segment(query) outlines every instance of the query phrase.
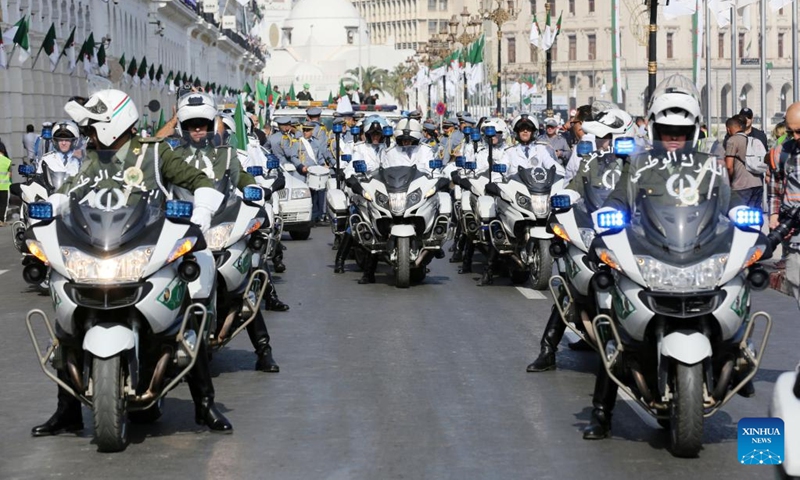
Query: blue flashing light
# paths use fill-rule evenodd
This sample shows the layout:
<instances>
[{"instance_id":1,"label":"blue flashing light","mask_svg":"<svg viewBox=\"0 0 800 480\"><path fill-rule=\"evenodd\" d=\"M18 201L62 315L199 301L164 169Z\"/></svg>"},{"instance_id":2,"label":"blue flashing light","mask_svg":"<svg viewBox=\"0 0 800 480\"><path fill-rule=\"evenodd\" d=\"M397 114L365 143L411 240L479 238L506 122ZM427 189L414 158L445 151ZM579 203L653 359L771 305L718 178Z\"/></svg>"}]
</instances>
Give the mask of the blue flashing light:
<instances>
[{"instance_id":1,"label":"blue flashing light","mask_svg":"<svg viewBox=\"0 0 800 480\"><path fill-rule=\"evenodd\" d=\"M431 160L429 161L429 165L430 169L434 170L437 169L441 169L443 166L443 161L439 159L434 159L436 160Z\"/></svg>"},{"instance_id":2,"label":"blue flashing light","mask_svg":"<svg viewBox=\"0 0 800 480\"><path fill-rule=\"evenodd\" d=\"M351 127L350 130L352 134L357 136L358 135L361 133L361 129L358 125Z\"/></svg>"},{"instance_id":3,"label":"blue flashing light","mask_svg":"<svg viewBox=\"0 0 800 480\"><path fill-rule=\"evenodd\" d=\"M170 200L166 202L166 217L172 219L186 219L191 218L193 210L193 206L192 202L177 200Z\"/></svg>"},{"instance_id":4,"label":"blue flashing light","mask_svg":"<svg viewBox=\"0 0 800 480\"><path fill-rule=\"evenodd\" d=\"M270 170L278 169L280 166L280 162L277 156L273 154L268 154L267 157L267 169Z\"/></svg>"},{"instance_id":5,"label":"blue flashing light","mask_svg":"<svg viewBox=\"0 0 800 480\"><path fill-rule=\"evenodd\" d=\"M468 136L471 135L471 134L473 130L471 126L468 125L464 127L463 130L464 135Z\"/></svg>"},{"instance_id":6,"label":"blue flashing light","mask_svg":"<svg viewBox=\"0 0 800 480\"><path fill-rule=\"evenodd\" d=\"M334 134L339 134L343 133L343 125L340 123L334 123L332 127L332 130Z\"/></svg>"},{"instance_id":7,"label":"blue flashing light","mask_svg":"<svg viewBox=\"0 0 800 480\"><path fill-rule=\"evenodd\" d=\"M52 139L52 128L50 127L44 127L42 131L41 137L44 139Z\"/></svg>"},{"instance_id":8,"label":"blue flashing light","mask_svg":"<svg viewBox=\"0 0 800 480\"><path fill-rule=\"evenodd\" d=\"M735 225L745 228L752 227L760 227L763 223L763 214L760 209L748 208L741 208L736 210L734 220Z\"/></svg>"},{"instance_id":9,"label":"blue flashing light","mask_svg":"<svg viewBox=\"0 0 800 480\"><path fill-rule=\"evenodd\" d=\"M505 164L493 164L492 167L492 172L497 173L504 174L507 172L508 166Z\"/></svg>"},{"instance_id":10,"label":"blue flashing light","mask_svg":"<svg viewBox=\"0 0 800 480\"><path fill-rule=\"evenodd\" d=\"M614 154L618 156L628 156L634 153L636 146L635 139L630 137L621 137L614 140Z\"/></svg>"},{"instance_id":11,"label":"blue flashing light","mask_svg":"<svg viewBox=\"0 0 800 480\"><path fill-rule=\"evenodd\" d=\"M463 156L457 156L455 162L457 168L464 168L465 166L465 157Z\"/></svg>"},{"instance_id":12,"label":"blue flashing light","mask_svg":"<svg viewBox=\"0 0 800 480\"><path fill-rule=\"evenodd\" d=\"M367 171L367 165L365 161L363 160L357 160L352 163L352 165L356 173L366 173Z\"/></svg>"},{"instance_id":13,"label":"blue flashing light","mask_svg":"<svg viewBox=\"0 0 800 480\"><path fill-rule=\"evenodd\" d=\"M590 154L594 149L592 142L588 141L580 141L577 145L577 154L581 156Z\"/></svg>"},{"instance_id":14,"label":"blue flashing light","mask_svg":"<svg viewBox=\"0 0 800 480\"><path fill-rule=\"evenodd\" d=\"M489 137L493 137L496 136L497 132L495 127L490 125L491 126L488 126L484 127L483 131L485 136Z\"/></svg>"},{"instance_id":15,"label":"blue flashing light","mask_svg":"<svg viewBox=\"0 0 800 480\"><path fill-rule=\"evenodd\" d=\"M29 164L21 164L18 168L18 173L23 176L32 176L34 175L36 170L34 166Z\"/></svg>"},{"instance_id":16,"label":"blue flashing light","mask_svg":"<svg viewBox=\"0 0 800 480\"><path fill-rule=\"evenodd\" d=\"M623 228L627 224L624 212L618 211L609 211L598 214L597 218L598 226L602 228L611 229L619 229Z\"/></svg>"},{"instance_id":17,"label":"blue flashing light","mask_svg":"<svg viewBox=\"0 0 800 480\"><path fill-rule=\"evenodd\" d=\"M246 169L247 173L255 177L259 177L264 175L264 171L262 167L260 166L251 166Z\"/></svg>"},{"instance_id":18,"label":"blue flashing light","mask_svg":"<svg viewBox=\"0 0 800 480\"><path fill-rule=\"evenodd\" d=\"M388 125L386 126L384 126L382 130L383 136L388 137L392 136L394 133L394 131L392 127Z\"/></svg>"},{"instance_id":19,"label":"blue flashing light","mask_svg":"<svg viewBox=\"0 0 800 480\"><path fill-rule=\"evenodd\" d=\"M264 193L261 187L250 185L252 186L245 186L243 190L243 195L245 200L253 202L257 201L261 201L263 199Z\"/></svg>"},{"instance_id":20,"label":"blue flashing light","mask_svg":"<svg viewBox=\"0 0 800 480\"><path fill-rule=\"evenodd\" d=\"M471 133L470 137L473 142L477 142L480 141L481 137L481 133L478 131L476 130Z\"/></svg>"},{"instance_id":21,"label":"blue flashing light","mask_svg":"<svg viewBox=\"0 0 800 480\"><path fill-rule=\"evenodd\" d=\"M342 162L348 162L348 163L352 161L352 155L350 154L342 154L340 158Z\"/></svg>"},{"instance_id":22,"label":"blue flashing light","mask_svg":"<svg viewBox=\"0 0 800 480\"><path fill-rule=\"evenodd\" d=\"M477 162L468 161L464 163L464 168L468 170L476 170L477 168Z\"/></svg>"},{"instance_id":23,"label":"blue flashing light","mask_svg":"<svg viewBox=\"0 0 800 480\"><path fill-rule=\"evenodd\" d=\"M553 195L550 199L551 208L555 211L561 211L569 209L571 206L571 198L567 195Z\"/></svg>"},{"instance_id":24,"label":"blue flashing light","mask_svg":"<svg viewBox=\"0 0 800 480\"><path fill-rule=\"evenodd\" d=\"M28 216L33 219L40 220L48 220L53 218L53 207L51 203L47 202L35 202L28 205Z\"/></svg>"}]
</instances>

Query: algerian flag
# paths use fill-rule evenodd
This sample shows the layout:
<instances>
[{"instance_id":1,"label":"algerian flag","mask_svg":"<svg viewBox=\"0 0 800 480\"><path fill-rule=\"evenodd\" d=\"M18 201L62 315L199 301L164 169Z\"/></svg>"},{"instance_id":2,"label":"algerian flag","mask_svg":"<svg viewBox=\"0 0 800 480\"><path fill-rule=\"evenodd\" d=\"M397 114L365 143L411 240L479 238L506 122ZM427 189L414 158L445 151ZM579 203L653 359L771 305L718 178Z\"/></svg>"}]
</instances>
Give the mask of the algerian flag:
<instances>
[{"instance_id":1,"label":"algerian flag","mask_svg":"<svg viewBox=\"0 0 800 480\"><path fill-rule=\"evenodd\" d=\"M535 47L540 48L541 40L541 34L535 14L534 13L533 23L531 28L530 39L530 44L534 45Z\"/></svg>"},{"instance_id":2,"label":"algerian flag","mask_svg":"<svg viewBox=\"0 0 800 480\"><path fill-rule=\"evenodd\" d=\"M731 18L731 10L735 4L734 0L708 0L708 8L714 15L717 21L718 27L722 28L730 24Z\"/></svg>"},{"instance_id":3,"label":"algerian flag","mask_svg":"<svg viewBox=\"0 0 800 480\"><path fill-rule=\"evenodd\" d=\"M174 71L170 70L165 81L165 84L169 86L168 87L170 93L174 93L176 90L176 86L174 83L174 77L173 72Z\"/></svg>"},{"instance_id":4,"label":"algerian flag","mask_svg":"<svg viewBox=\"0 0 800 480\"><path fill-rule=\"evenodd\" d=\"M154 64L151 64L148 73L149 84L150 86L154 86L156 85L155 80L155 69Z\"/></svg>"},{"instance_id":5,"label":"algerian flag","mask_svg":"<svg viewBox=\"0 0 800 480\"><path fill-rule=\"evenodd\" d=\"M78 58L79 61L83 62L84 71L87 73L87 77L91 73L91 69L94 59L95 54L94 52L95 42L93 37L93 33L90 33L88 37L84 42L79 53Z\"/></svg>"},{"instance_id":6,"label":"algerian flag","mask_svg":"<svg viewBox=\"0 0 800 480\"><path fill-rule=\"evenodd\" d=\"M236 134L230 138L230 143L232 147L242 150L246 149L248 143L245 128L245 123L244 119L245 111L242 104L242 100L241 96L237 96L237 103L234 115L234 120L236 128Z\"/></svg>"},{"instance_id":7,"label":"algerian flag","mask_svg":"<svg viewBox=\"0 0 800 480\"><path fill-rule=\"evenodd\" d=\"M16 24L3 34L4 43L13 43L12 53L18 47L20 48L19 59L21 65L30 57L31 53L29 41L29 25L24 15Z\"/></svg>"},{"instance_id":8,"label":"algerian flag","mask_svg":"<svg viewBox=\"0 0 800 480\"><path fill-rule=\"evenodd\" d=\"M99 72L101 76L107 77L109 74L109 68L106 61L106 56L105 47L102 42L97 54L97 64L99 68Z\"/></svg>"},{"instance_id":9,"label":"algerian flag","mask_svg":"<svg viewBox=\"0 0 800 480\"><path fill-rule=\"evenodd\" d=\"M119 60L118 63L121 67L123 71L123 73L125 73L127 65L126 62L125 55L123 52L123 54Z\"/></svg>"},{"instance_id":10,"label":"algerian flag","mask_svg":"<svg viewBox=\"0 0 800 480\"><path fill-rule=\"evenodd\" d=\"M158 84L160 90L163 90L165 83L163 68L161 64L160 64L158 69L155 75L155 78Z\"/></svg>"},{"instance_id":11,"label":"algerian flag","mask_svg":"<svg viewBox=\"0 0 800 480\"><path fill-rule=\"evenodd\" d=\"M665 19L671 20L683 16L693 15L697 8L697 0L671 0L668 4L663 7L663 11Z\"/></svg>"},{"instance_id":12,"label":"algerian flag","mask_svg":"<svg viewBox=\"0 0 800 480\"><path fill-rule=\"evenodd\" d=\"M136 73L136 77L139 79L139 83L134 80L138 85L140 82L143 87L148 87L148 84L146 76L147 72L147 66L146 57L143 57L141 63L140 61L139 67Z\"/></svg>"},{"instance_id":13,"label":"algerian flag","mask_svg":"<svg viewBox=\"0 0 800 480\"><path fill-rule=\"evenodd\" d=\"M128 65L128 68L126 72L126 77L132 79L132 83L138 86L140 81L137 75L137 65L136 61L134 57Z\"/></svg>"},{"instance_id":14,"label":"algerian flag","mask_svg":"<svg viewBox=\"0 0 800 480\"><path fill-rule=\"evenodd\" d=\"M293 101L296 100L296 96L295 89L293 83L291 83L290 88L288 93L289 97L289 99Z\"/></svg>"},{"instance_id":15,"label":"algerian flag","mask_svg":"<svg viewBox=\"0 0 800 480\"><path fill-rule=\"evenodd\" d=\"M61 54L63 56L67 56L69 63L69 73L73 72L76 66L77 60L76 61L75 43L74 39L76 27L73 28L67 40L64 45L64 48Z\"/></svg>"},{"instance_id":16,"label":"algerian flag","mask_svg":"<svg viewBox=\"0 0 800 480\"><path fill-rule=\"evenodd\" d=\"M772 11L775 12L786 6L787 6L792 3L792 0L769 0L769 5Z\"/></svg>"},{"instance_id":17,"label":"algerian flag","mask_svg":"<svg viewBox=\"0 0 800 480\"><path fill-rule=\"evenodd\" d=\"M165 126L165 117L163 107L160 111L160 114L156 129L156 131L158 131Z\"/></svg>"},{"instance_id":18,"label":"algerian flag","mask_svg":"<svg viewBox=\"0 0 800 480\"><path fill-rule=\"evenodd\" d=\"M5 45L3 41L1 35L0 38L0 67L3 68L7 69L8 67L8 60L7 55L5 49Z\"/></svg>"},{"instance_id":19,"label":"algerian flag","mask_svg":"<svg viewBox=\"0 0 800 480\"><path fill-rule=\"evenodd\" d=\"M51 72L55 70L60 56L56 42L56 32L54 23L52 23L37 54L33 64L31 68L35 67L40 54L43 49L50 59L51 63Z\"/></svg>"},{"instance_id":20,"label":"algerian flag","mask_svg":"<svg viewBox=\"0 0 800 480\"><path fill-rule=\"evenodd\" d=\"M546 22L544 31L541 43L541 48L546 51L548 51L552 45L551 38L555 38L552 35L553 32L551 26L551 15L548 9L546 17Z\"/></svg>"}]
</instances>

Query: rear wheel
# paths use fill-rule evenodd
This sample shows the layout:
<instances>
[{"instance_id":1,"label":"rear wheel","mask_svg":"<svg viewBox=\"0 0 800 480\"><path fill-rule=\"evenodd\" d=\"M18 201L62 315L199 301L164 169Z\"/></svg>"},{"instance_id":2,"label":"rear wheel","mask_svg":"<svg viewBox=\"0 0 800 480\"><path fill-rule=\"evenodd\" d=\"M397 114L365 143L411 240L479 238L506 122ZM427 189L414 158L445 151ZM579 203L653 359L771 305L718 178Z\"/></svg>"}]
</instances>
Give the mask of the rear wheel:
<instances>
[{"instance_id":1,"label":"rear wheel","mask_svg":"<svg viewBox=\"0 0 800 480\"><path fill-rule=\"evenodd\" d=\"M703 397L703 374L702 363L689 366L678 362L675 367L675 373L673 384L674 390L670 413L671 450L676 457L697 457L702 445L704 414Z\"/></svg>"},{"instance_id":2,"label":"rear wheel","mask_svg":"<svg viewBox=\"0 0 800 480\"><path fill-rule=\"evenodd\" d=\"M410 262L410 238L406 237L397 238L397 259L396 286L399 288L408 288L410 284L411 269Z\"/></svg>"},{"instance_id":3,"label":"rear wheel","mask_svg":"<svg viewBox=\"0 0 800 480\"><path fill-rule=\"evenodd\" d=\"M128 441L128 418L126 414L126 403L124 389L124 373L119 355L106 359L94 358L93 363L92 377L94 394L93 399L94 431L95 441L100 452L117 452L125 449Z\"/></svg>"},{"instance_id":4,"label":"rear wheel","mask_svg":"<svg viewBox=\"0 0 800 480\"><path fill-rule=\"evenodd\" d=\"M550 240L538 239L530 239L528 243L529 266L531 287L536 290L545 290L548 286L549 280L552 275L553 259L550 254L549 249Z\"/></svg>"},{"instance_id":5,"label":"rear wheel","mask_svg":"<svg viewBox=\"0 0 800 480\"><path fill-rule=\"evenodd\" d=\"M310 236L311 231L310 229L308 230L294 231L290 231L289 233L292 240L307 240Z\"/></svg>"}]
</instances>

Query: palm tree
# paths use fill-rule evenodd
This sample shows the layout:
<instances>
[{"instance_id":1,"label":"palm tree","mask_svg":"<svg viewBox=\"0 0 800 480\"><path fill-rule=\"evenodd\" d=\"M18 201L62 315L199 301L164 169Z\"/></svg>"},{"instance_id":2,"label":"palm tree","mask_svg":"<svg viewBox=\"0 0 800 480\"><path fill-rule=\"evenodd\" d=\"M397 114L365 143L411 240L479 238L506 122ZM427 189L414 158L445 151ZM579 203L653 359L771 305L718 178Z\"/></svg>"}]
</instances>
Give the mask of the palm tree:
<instances>
[{"instance_id":1,"label":"palm tree","mask_svg":"<svg viewBox=\"0 0 800 480\"><path fill-rule=\"evenodd\" d=\"M410 68L401 63L396 66L391 73L388 74L386 86L386 92L397 100L402 105L406 105L409 109L413 107L408 105L409 99L406 90L413 73Z\"/></svg>"},{"instance_id":2,"label":"palm tree","mask_svg":"<svg viewBox=\"0 0 800 480\"><path fill-rule=\"evenodd\" d=\"M385 69L381 69L376 67L371 66L366 68L360 67L348 70L344 73L348 76L343 79L347 82L360 85L360 89L363 93L368 94L375 92L383 93L388 79L389 72Z\"/></svg>"}]
</instances>

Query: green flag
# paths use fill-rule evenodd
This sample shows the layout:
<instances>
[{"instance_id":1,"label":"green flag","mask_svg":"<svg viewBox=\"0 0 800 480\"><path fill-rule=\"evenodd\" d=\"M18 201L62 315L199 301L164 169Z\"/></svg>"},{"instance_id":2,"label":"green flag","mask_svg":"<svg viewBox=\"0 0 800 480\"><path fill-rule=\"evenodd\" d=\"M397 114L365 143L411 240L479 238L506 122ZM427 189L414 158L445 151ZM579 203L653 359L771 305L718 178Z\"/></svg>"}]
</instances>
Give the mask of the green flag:
<instances>
[{"instance_id":1,"label":"green flag","mask_svg":"<svg viewBox=\"0 0 800 480\"><path fill-rule=\"evenodd\" d=\"M160 112L160 114L156 129L156 131L157 131L164 127L165 123L165 119L163 107Z\"/></svg>"},{"instance_id":2,"label":"green flag","mask_svg":"<svg viewBox=\"0 0 800 480\"><path fill-rule=\"evenodd\" d=\"M290 86L289 93L288 91L289 99L293 101L296 100L296 96L295 89L293 83Z\"/></svg>"},{"instance_id":3,"label":"green flag","mask_svg":"<svg viewBox=\"0 0 800 480\"><path fill-rule=\"evenodd\" d=\"M250 86L249 87L249 83L245 82L243 89L243 91L247 93L248 95L252 93L252 90Z\"/></svg>"},{"instance_id":4,"label":"green flag","mask_svg":"<svg viewBox=\"0 0 800 480\"><path fill-rule=\"evenodd\" d=\"M339 97L342 97L346 95L346 90L341 79L340 78L339 93Z\"/></svg>"},{"instance_id":5,"label":"green flag","mask_svg":"<svg viewBox=\"0 0 800 480\"><path fill-rule=\"evenodd\" d=\"M241 96L237 96L237 105L234 114L234 118L236 129L236 134L232 136L230 142L233 147L241 150L245 150L247 145L247 137L245 129L245 123L244 119L245 111L243 107Z\"/></svg>"},{"instance_id":6,"label":"green flag","mask_svg":"<svg viewBox=\"0 0 800 480\"><path fill-rule=\"evenodd\" d=\"M75 49L75 39L74 41L76 27L73 27L71 32L67 40L64 45L64 48L60 56L67 56L69 61L69 66L70 74L75 68L77 63Z\"/></svg>"},{"instance_id":7,"label":"green flag","mask_svg":"<svg viewBox=\"0 0 800 480\"><path fill-rule=\"evenodd\" d=\"M97 60L99 71L102 76L108 76L109 72L109 68L106 62L106 53L104 44L102 42L97 54Z\"/></svg>"},{"instance_id":8,"label":"green flag","mask_svg":"<svg viewBox=\"0 0 800 480\"><path fill-rule=\"evenodd\" d=\"M52 23L44 39L31 68L35 67L37 61L43 49L48 56L51 63L51 72L55 70L60 56L56 42L56 33L54 23Z\"/></svg>"},{"instance_id":9,"label":"green flag","mask_svg":"<svg viewBox=\"0 0 800 480\"><path fill-rule=\"evenodd\" d=\"M19 58L20 63L24 63L31 55L31 51L29 41L29 24L24 15L17 23L3 34L4 43L13 43L15 49L18 45L20 48Z\"/></svg>"},{"instance_id":10,"label":"green flag","mask_svg":"<svg viewBox=\"0 0 800 480\"><path fill-rule=\"evenodd\" d=\"M123 72L125 71L127 66L124 52L123 54L119 60L118 62L119 64L122 68Z\"/></svg>"},{"instance_id":11,"label":"green flag","mask_svg":"<svg viewBox=\"0 0 800 480\"><path fill-rule=\"evenodd\" d=\"M136 57L133 57L128 65L128 67L126 73L126 79L129 80L135 77L137 70L137 64L135 58Z\"/></svg>"},{"instance_id":12,"label":"green flag","mask_svg":"<svg viewBox=\"0 0 800 480\"><path fill-rule=\"evenodd\" d=\"M332 92L329 91L328 103L330 104L333 103L333 97Z\"/></svg>"}]
</instances>

